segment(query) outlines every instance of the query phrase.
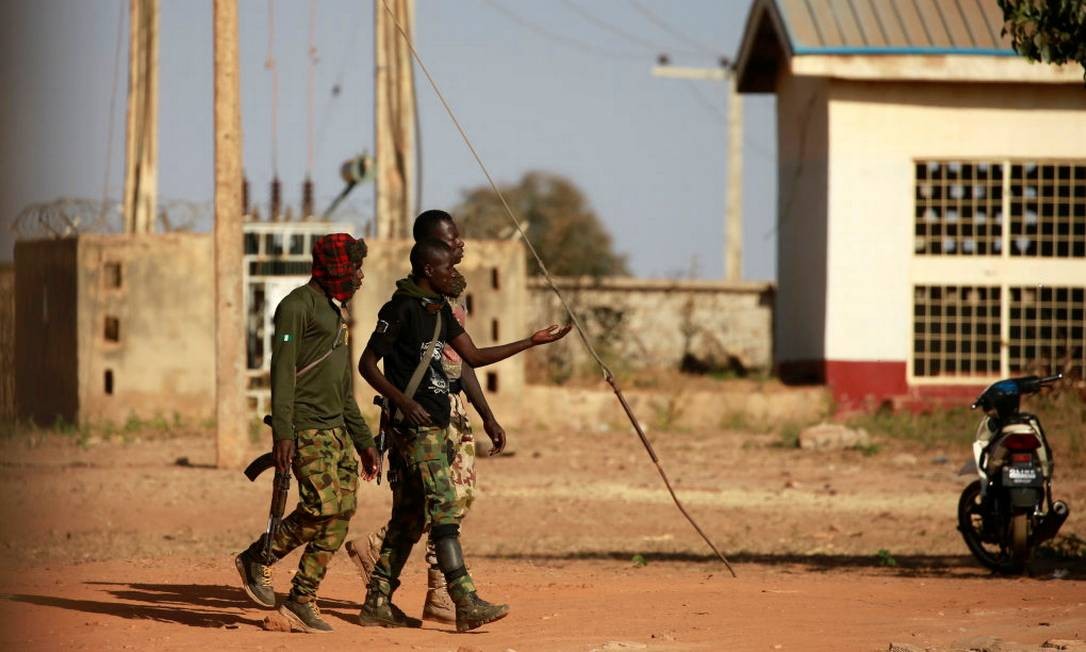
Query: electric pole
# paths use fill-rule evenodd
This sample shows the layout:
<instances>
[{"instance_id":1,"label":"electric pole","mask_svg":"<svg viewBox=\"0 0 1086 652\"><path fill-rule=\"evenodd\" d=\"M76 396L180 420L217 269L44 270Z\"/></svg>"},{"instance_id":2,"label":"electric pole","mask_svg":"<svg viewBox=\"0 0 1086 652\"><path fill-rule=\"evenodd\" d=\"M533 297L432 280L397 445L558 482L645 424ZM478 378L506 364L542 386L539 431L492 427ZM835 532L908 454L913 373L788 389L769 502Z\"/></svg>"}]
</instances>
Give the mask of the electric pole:
<instances>
[{"instance_id":1,"label":"electric pole","mask_svg":"<svg viewBox=\"0 0 1086 652\"><path fill-rule=\"evenodd\" d=\"M375 86L375 207L375 236L381 238L410 238L412 225L416 210L417 176L416 148L417 144L415 91L412 60L408 44L397 28L397 22L413 40L414 0L374 0Z\"/></svg>"},{"instance_id":2,"label":"electric pole","mask_svg":"<svg viewBox=\"0 0 1086 652\"><path fill-rule=\"evenodd\" d=\"M243 184L238 52L237 0L213 0L214 43L215 217L214 233L216 353L216 465L221 468L235 468L241 466L248 432L245 406L244 340L243 261L242 223L243 219L242 188Z\"/></svg>"},{"instance_id":3,"label":"electric pole","mask_svg":"<svg viewBox=\"0 0 1086 652\"><path fill-rule=\"evenodd\" d=\"M742 190L743 168L742 150L743 130L742 98L737 91L735 75L732 67L728 64L718 68L696 68L656 65L652 70L653 76L693 80L725 81L727 85L728 99L727 127L728 137L728 167L727 192L725 204L724 273L726 280L737 281L742 279L742 244L743 234L742 211Z\"/></svg>"},{"instance_id":4,"label":"electric pole","mask_svg":"<svg viewBox=\"0 0 1086 652\"><path fill-rule=\"evenodd\" d=\"M158 0L130 0L129 13L130 25L129 70L126 127L126 147L123 213L125 233L148 233L153 232L157 205L157 152Z\"/></svg>"}]
</instances>

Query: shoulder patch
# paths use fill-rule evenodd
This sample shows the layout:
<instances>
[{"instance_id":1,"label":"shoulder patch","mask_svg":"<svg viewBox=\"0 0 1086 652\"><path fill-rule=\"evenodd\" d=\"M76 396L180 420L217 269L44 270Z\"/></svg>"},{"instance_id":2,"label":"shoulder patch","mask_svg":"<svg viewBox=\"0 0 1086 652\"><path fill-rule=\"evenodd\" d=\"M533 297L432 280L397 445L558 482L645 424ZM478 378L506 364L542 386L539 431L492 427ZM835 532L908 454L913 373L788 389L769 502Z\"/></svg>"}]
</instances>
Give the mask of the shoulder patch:
<instances>
[{"instance_id":1,"label":"shoulder patch","mask_svg":"<svg viewBox=\"0 0 1086 652\"><path fill-rule=\"evenodd\" d=\"M389 328L389 322L385 320L378 320L375 330L376 333L386 333Z\"/></svg>"},{"instance_id":2,"label":"shoulder patch","mask_svg":"<svg viewBox=\"0 0 1086 652\"><path fill-rule=\"evenodd\" d=\"M290 342L291 340L291 335L289 334L283 334L282 337L282 341L285 342Z\"/></svg>"}]
</instances>

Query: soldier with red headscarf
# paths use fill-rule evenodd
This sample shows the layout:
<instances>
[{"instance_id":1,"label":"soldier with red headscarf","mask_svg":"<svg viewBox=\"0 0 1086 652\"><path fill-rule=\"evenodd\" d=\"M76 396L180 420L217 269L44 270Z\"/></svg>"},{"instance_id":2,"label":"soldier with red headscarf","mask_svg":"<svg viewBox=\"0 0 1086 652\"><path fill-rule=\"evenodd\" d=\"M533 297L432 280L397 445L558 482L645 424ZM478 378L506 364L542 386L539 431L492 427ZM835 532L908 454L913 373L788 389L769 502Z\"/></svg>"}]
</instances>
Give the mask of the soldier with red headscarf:
<instances>
[{"instance_id":1,"label":"soldier with red headscarf","mask_svg":"<svg viewBox=\"0 0 1086 652\"><path fill-rule=\"evenodd\" d=\"M299 546L306 545L288 596L278 609L294 627L306 632L330 632L333 628L321 618L315 595L331 558L345 540L350 519L355 510L359 468L352 447L362 459L364 479L370 480L376 472L377 458L373 437L355 401L351 387L351 363L343 307L361 286L366 245L362 240L343 233L323 236L313 244L312 279L286 296L275 309L271 365L273 452L278 471L292 468L298 483L299 504L284 520L272 542L272 559L263 557L263 536L235 558L245 591L259 606L274 607L277 601L270 580L270 565Z\"/></svg>"}]
</instances>

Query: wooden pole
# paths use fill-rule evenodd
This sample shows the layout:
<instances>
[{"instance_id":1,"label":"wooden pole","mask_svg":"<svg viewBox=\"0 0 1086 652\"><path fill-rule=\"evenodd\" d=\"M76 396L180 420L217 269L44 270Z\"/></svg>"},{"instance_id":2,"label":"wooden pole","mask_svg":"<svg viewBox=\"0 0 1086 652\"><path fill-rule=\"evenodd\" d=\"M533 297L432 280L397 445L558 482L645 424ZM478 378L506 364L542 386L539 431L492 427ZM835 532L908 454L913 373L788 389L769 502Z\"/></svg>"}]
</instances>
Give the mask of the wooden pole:
<instances>
[{"instance_id":1,"label":"wooden pole","mask_svg":"<svg viewBox=\"0 0 1086 652\"><path fill-rule=\"evenodd\" d=\"M245 410L244 335L242 208L242 143L239 89L237 0L213 0L214 41L215 211L214 246L216 290L215 300L216 332L216 465L221 468L236 468L242 465L247 437L247 422Z\"/></svg>"},{"instance_id":2,"label":"wooden pole","mask_svg":"<svg viewBox=\"0 0 1086 652\"><path fill-rule=\"evenodd\" d=\"M413 67L409 49L389 13L389 8L394 12L398 21L410 32L414 17L413 0L374 0L375 88L375 189L376 195L375 236L381 238L409 238L415 210L416 146Z\"/></svg>"},{"instance_id":3,"label":"wooden pole","mask_svg":"<svg viewBox=\"0 0 1086 652\"><path fill-rule=\"evenodd\" d=\"M128 100L126 124L126 145L124 203L124 229L126 233L148 233L153 231L157 205L157 136L158 0L129 0L130 30Z\"/></svg>"},{"instance_id":4,"label":"wooden pole","mask_svg":"<svg viewBox=\"0 0 1086 652\"><path fill-rule=\"evenodd\" d=\"M734 72L730 67L710 68L697 68L660 65L652 69L653 76L692 80L726 81L729 107L727 119L728 157L727 192L725 200L723 258L724 276L726 280L738 281L742 279L742 261L743 235L742 214L743 210L742 197L743 162L742 155L743 125L742 97L737 90Z\"/></svg>"},{"instance_id":5,"label":"wooden pole","mask_svg":"<svg viewBox=\"0 0 1086 652\"><path fill-rule=\"evenodd\" d=\"M736 87L736 77L734 73L728 75L727 83L729 103L727 122L728 126L728 172L725 223L725 280L738 281L742 279L743 222L742 186L743 172L742 144L743 138L743 100Z\"/></svg>"}]
</instances>

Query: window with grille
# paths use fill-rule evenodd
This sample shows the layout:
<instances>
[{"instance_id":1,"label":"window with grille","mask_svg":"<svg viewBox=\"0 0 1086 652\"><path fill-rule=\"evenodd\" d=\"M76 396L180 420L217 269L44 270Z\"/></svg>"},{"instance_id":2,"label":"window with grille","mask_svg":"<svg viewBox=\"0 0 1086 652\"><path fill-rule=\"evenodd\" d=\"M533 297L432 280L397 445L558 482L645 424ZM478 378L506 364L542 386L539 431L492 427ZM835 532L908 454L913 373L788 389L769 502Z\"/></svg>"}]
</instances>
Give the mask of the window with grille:
<instances>
[{"instance_id":1,"label":"window with grille","mask_svg":"<svg viewBox=\"0 0 1086 652\"><path fill-rule=\"evenodd\" d=\"M1001 254L1004 181L1004 165L997 162L973 162L917 161L915 167L915 251L919 254L956 256L960 255L971 256L997 255Z\"/></svg>"},{"instance_id":2,"label":"window with grille","mask_svg":"<svg viewBox=\"0 0 1086 652\"><path fill-rule=\"evenodd\" d=\"M1042 287L1011 287L1009 311L1009 364L1011 373L1034 373L1047 374L1059 372L1081 379L1086 371L1086 287Z\"/></svg>"},{"instance_id":3,"label":"window with grille","mask_svg":"<svg viewBox=\"0 0 1086 652\"><path fill-rule=\"evenodd\" d=\"M1066 257L1086 258L1086 163L1056 162L1023 162L1010 165L1010 255L1015 256Z\"/></svg>"},{"instance_id":4,"label":"window with grille","mask_svg":"<svg viewBox=\"0 0 1086 652\"><path fill-rule=\"evenodd\" d=\"M979 286L921 286L914 287L913 362L913 375L919 377L950 376L986 376L997 375L1000 369L1001 293L999 287Z\"/></svg>"},{"instance_id":5,"label":"window with grille","mask_svg":"<svg viewBox=\"0 0 1086 652\"><path fill-rule=\"evenodd\" d=\"M1086 258L1086 161L916 161L915 165L914 250L918 255L967 256L1007 255L1021 257Z\"/></svg>"}]
</instances>

